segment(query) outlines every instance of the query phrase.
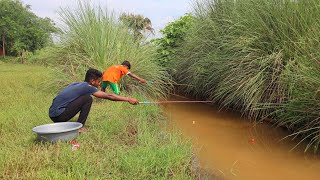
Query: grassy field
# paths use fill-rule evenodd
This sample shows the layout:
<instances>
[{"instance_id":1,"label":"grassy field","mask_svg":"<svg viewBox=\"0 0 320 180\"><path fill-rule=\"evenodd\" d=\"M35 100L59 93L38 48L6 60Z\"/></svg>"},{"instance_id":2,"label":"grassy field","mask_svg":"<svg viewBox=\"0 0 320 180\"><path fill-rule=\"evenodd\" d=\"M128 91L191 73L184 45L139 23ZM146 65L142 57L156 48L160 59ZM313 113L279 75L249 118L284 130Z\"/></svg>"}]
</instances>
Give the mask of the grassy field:
<instances>
[{"instance_id":1,"label":"grassy field","mask_svg":"<svg viewBox=\"0 0 320 180\"><path fill-rule=\"evenodd\" d=\"M192 147L189 141L181 138L180 133L166 133L161 127L165 127L165 119L159 115L159 108L155 106L129 105L128 103L99 100L95 99L87 123L90 132L81 135L75 140L82 145L78 151L72 151L70 142L61 142L54 144L47 143L43 144L35 142L36 136L32 131L33 127L51 122L48 116L48 109L58 89L52 84L57 77L54 71L44 67L27 65L0 63L0 80L2 86L0 90L0 179L129 179L194 179L195 173L191 170L192 152Z\"/></svg>"}]
</instances>

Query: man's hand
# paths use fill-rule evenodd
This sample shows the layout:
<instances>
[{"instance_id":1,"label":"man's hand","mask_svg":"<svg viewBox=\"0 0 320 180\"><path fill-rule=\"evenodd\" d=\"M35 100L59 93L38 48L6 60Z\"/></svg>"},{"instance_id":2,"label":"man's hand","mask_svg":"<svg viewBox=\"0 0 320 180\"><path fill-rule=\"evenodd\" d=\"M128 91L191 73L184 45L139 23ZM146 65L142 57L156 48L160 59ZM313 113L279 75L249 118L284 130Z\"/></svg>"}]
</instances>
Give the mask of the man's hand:
<instances>
[{"instance_id":1,"label":"man's hand","mask_svg":"<svg viewBox=\"0 0 320 180\"><path fill-rule=\"evenodd\" d=\"M137 99L133 98L128 98L128 100L127 100L130 104L135 105L139 104L139 101Z\"/></svg>"}]
</instances>

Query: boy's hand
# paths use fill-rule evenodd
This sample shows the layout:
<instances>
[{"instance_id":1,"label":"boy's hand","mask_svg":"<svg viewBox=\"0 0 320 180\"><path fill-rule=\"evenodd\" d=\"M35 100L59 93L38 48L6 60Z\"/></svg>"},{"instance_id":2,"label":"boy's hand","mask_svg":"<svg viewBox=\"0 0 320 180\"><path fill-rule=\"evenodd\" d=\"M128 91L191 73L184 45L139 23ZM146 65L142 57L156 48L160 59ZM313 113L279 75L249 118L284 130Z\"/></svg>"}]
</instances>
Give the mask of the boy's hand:
<instances>
[{"instance_id":1,"label":"boy's hand","mask_svg":"<svg viewBox=\"0 0 320 180\"><path fill-rule=\"evenodd\" d=\"M142 79L138 82L143 83L145 83L148 82L144 79Z\"/></svg>"},{"instance_id":2,"label":"boy's hand","mask_svg":"<svg viewBox=\"0 0 320 180\"><path fill-rule=\"evenodd\" d=\"M151 85L155 82L151 81L148 81L146 83L149 85Z\"/></svg>"},{"instance_id":3,"label":"boy's hand","mask_svg":"<svg viewBox=\"0 0 320 180\"><path fill-rule=\"evenodd\" d=\"M139 103L139 101L137 99L133 98L128 98L128 102L133 105L135 105Z\"/></svg>"}]
</instances>

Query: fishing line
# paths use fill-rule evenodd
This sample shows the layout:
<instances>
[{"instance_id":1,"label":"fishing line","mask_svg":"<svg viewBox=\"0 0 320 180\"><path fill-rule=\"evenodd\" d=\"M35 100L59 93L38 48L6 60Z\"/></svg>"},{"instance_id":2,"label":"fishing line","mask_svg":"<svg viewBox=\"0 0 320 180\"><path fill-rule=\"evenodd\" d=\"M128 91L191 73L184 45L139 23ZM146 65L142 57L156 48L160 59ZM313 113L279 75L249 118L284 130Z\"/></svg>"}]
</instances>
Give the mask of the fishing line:
<instances>
[{"instance_id":1,"label":"fishing line","mask_svg":"<svg viewBox=\"0 0 320 180\"><path fill-rule=\"evenodd\" d=\"M173 93L168 92L168 94L179 97L185 99L191 100L192 99L184 96L183 96Z\"/></svg>"},{"instance_id":2,"label":"fishing line","mask_svg":"<svg viewBox=\"0 0 320 180\"><path fill-rule=\"evenodd\" d=\"M162 101L150 102L146 101L144 102L139 102L139 104L159 104L174 103L212 103L215 101Z\"/></svg>"},{"instance_id":3,"label":"fishing line","mask_svg":"<svg viewBox=\"0 0 320 180\"><path fill-rule=\"evenodd\" d=\"M182 84L178 83L164 82L155 82L149 81L146 83L157 84L161 85L161 84L166 85L170 85L185 86L194 86L190 84Z\"/></svg>"},{"instance_id":4,"label":"fishing line","mask_svg":"<svg viewBox=\"0 0 320 180\"><path fill-rule=\"evenodd\" d=\"M253 129L255 125L251 125L250 129L249 130L250 135L251 137L251 141L250 139L251 144L254 144L255 142L254 135L253 137L252 129Z\"/></svg>"}]
</instances>

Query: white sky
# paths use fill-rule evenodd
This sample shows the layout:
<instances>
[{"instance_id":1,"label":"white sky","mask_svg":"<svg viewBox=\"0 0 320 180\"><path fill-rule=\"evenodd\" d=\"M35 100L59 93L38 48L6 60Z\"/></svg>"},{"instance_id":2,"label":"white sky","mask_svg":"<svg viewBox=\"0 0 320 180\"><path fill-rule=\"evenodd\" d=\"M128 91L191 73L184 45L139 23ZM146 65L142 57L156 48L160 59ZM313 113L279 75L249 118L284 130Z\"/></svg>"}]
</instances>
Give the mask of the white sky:
<instances>
[{"instance_id":1,"label":"white sky","mask_svg":"<svg viewBox=\"0 0 320 180\"><path fill-rule=\"evenodd\" d=\"M127 12L136 14L140 14L144 16L149 18L152 22L153 27L157 33L161 29L163 29L167 23L175 20L191 10L191 4L192 0L89 0L97 4L101 3L101 7L105 7L109 10L113 9L116 13ZM48 17L53 20L57 23L59 16L57 13L60 7L71 7L77 2L74 0L21 0L25 5L27 4L31 5L31 11L35 13L37 16L44 17Z\"/></svg>"}]
</instances>

